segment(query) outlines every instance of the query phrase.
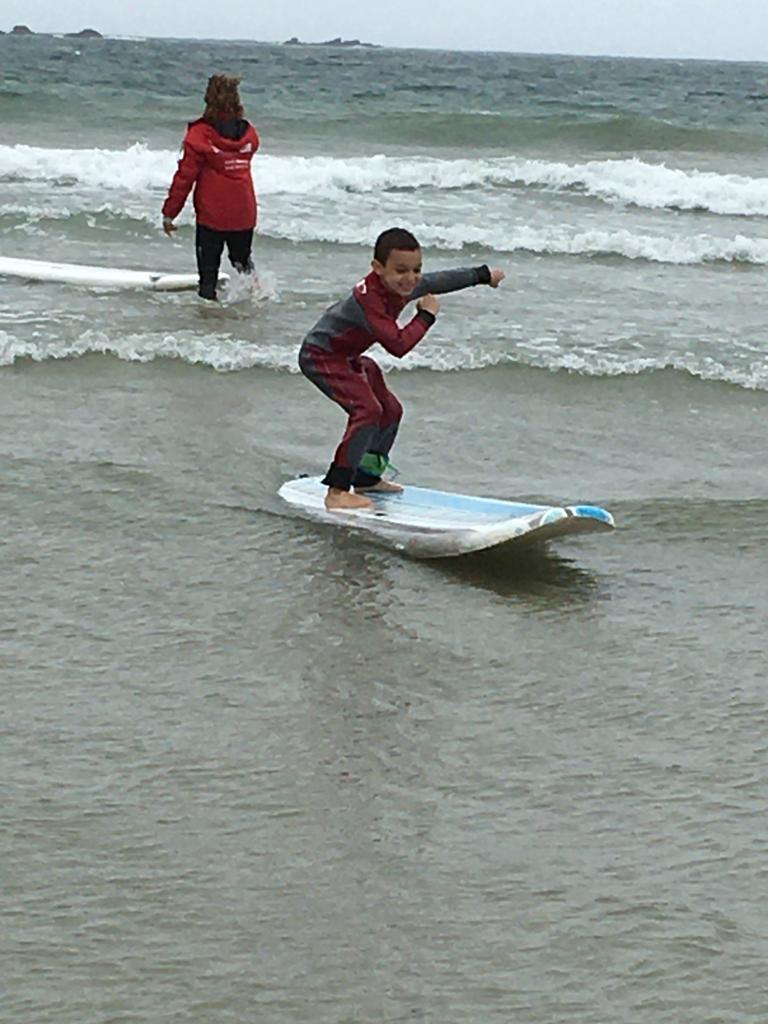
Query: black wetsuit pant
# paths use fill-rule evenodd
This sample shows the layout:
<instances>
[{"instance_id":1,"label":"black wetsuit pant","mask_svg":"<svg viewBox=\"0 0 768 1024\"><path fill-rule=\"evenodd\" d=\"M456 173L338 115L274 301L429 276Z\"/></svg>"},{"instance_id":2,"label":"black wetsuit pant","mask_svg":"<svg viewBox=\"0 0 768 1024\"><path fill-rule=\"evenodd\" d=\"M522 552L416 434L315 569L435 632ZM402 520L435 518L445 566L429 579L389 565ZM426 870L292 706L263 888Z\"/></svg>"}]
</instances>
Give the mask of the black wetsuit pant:
<instances>
[{"instance_id":1,"label":"black wetsuit pant","mask_svg":"<svg viewBox=\"0 0 768 1024\"><path fill-rule=\"evenodd\" d=\"M206 227L198 223L196 227L196 251L199 280L198 294L204 299L215 300L221 257L226 242L230 263L239 273L250 273L253 269L251 256L253 229L237 231L221 231Z\"/></svg>"}]
</instances>

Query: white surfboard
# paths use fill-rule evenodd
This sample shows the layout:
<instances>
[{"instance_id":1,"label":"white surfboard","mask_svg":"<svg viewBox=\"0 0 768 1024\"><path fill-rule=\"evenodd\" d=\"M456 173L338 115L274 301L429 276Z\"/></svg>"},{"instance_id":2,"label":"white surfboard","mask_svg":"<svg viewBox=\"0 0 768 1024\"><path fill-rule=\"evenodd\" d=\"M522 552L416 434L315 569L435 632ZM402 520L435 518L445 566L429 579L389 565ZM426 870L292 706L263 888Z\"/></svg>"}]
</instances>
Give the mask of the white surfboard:
<instances>
[{"instance_id":1,"label":"white surfboard","mask_svg":"<svg viewBox=\"0 0 768 1024\"><path fill-rule=\"evenodd\" d=\"M198 287L198 274L165 273L52 262L0 256L0 276L8 276L33 281L60 283L88 287L96 287L112 289L147 289L155 291L172 291L193 290ZM226 273L219 276L220 283L228 279Z\"/></svg>"},{"instance_id":2,"label":"white surfboard","mask_svg":"<svg viewBox=\"0 0 768 1024\"><path fill-rule=\"evenodd\" d=\"M367 492L375 504L372 510L328 511L324 504L326 489L319 477L304 476L284 483L279 490L279 495L302 515L315 520L371 533L400 551L417 558L452 557L512 543L544 541L580 533L612 531L615 525L612 515L604 509L593 505L544 506L471 496L408 486L399 494Z\"/></svg>"}]
</instances>

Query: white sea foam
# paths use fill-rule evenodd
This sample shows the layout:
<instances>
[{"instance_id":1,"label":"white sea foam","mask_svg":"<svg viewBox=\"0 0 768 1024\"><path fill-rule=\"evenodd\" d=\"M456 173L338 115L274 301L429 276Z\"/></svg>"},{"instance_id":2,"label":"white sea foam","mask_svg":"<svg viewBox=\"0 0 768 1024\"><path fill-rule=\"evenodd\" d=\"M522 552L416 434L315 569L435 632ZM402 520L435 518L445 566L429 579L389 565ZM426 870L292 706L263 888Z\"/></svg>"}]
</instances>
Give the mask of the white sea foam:
<instances>
[{"instance_id":1,"label":"white sea foam","mask_svg":"<svg viewBox=\"0 0 768 1024\"><path fill-rule=\"evenodd\" d=\"M178 331L174 333L139 333L111 335L108 331L90 328L74 339L61 340L54 337L45 341L15 340L9 332L0 331L0 365L10 365L19 359L30 359L37 362L62 359L70 359L94 353L114 356L125 361L145 363L164 358L179 359L187 363L207 366L219 371L233 371L260 367L298 372L295 351L279 346L257 346L244 341L234 340L230 334L218 334L211 332L200 334L190 331Z\"/></svg>"},{"instance_id":2,"label":"white sea foam","mask_svg":"<svg viewBox=\"0 0 768 1024\"><path fill-rule=\"evenodd\" d=\"M589 377L611 377L667 370L681 371L703 380L724 382L751 390L768 391L768 364L759 359L728 367L710 357L686 353L664 356L632 356L609 352L563 350L554 345L545 349L522 345L506 351L484 351L471 347L434 344L417 348L402 362L377 349L375 357L386 371L468 372L507 366L525 366L551 371L566 371ZM89 329L73 340L18 340L9 332L0 330L0 366L8 366L19 360L30 359L37 362L75 358L93 353L113 356L124 361L145 363L160 359L173 359L223 372L241 371L259 368L298 374L296 347L256 344L235 338L229 333L200 335L192 331L178 331L174 333L112 334L105 330Z\"/></svg>"},{"instance_id":3,"label":"white sea foam","mask_svg":"<svg viewBox=\"0 0 768 1024\"><path fill-rule=\"evenodd\" d=\"M456 252L469 248L504 253L526 252L536 255L585 257L610 257L679 265L693 265L722 262L768 265L768 239L739 234L728 237L699 233L651 234L622 229L580 229L558 224L536 227L491 220L482 224L457 221L445 225L435 221L419 223L412 218L408 221L424 247ZM259 225L259 236L295 243L326 243L369 247L372 230L370 217L360 210L356 215L348 210L343 217L309 213L302 215L272 209L263 213ZM33 231L41 220L63 220L84 215L93 228L97 226L96 218L103 218L102 228L123 217L141 222L160 231L157 210L146 205L142 209L129 200L121 214L117 204L102 204L87 210L78 207L71 196L67 203L0 203L0 215L23 219L21 229Z\"/></svg>"},{"instance_id":4,"label":"white sea foam","mask_svg":"<svg viewBox=\"0 0 768 1024\"><path fill-rule=\"evenodd\" d=\"M453 160L380 156L347 158L260 155L253 166L261 196L282 194L337 199L344 193L378 193L396 190L430 190L443 191L517 187L571 192L615 204L630 204L652 209L704 210L715 214L743 216L768 216L768 178L673 168L636 159L592 161L579 164L509 157ZM170 150L156 151L138 143L123 150L91 149L51 149L22 145L0 145L0 181L48 182L60 186L74 185L120 191L166 190L174 170L178 154Z\"/></svg>"},{"instance_id":5,"label":"white sea foam","mask_svg":"<svg viewBox=\"0 0 768 1024\"><path fill-rule=\"evenodd\" d=\"M174 155L167 151L153 151L138 142L124 150L91 149L49 149L24 145L0 146L0 180L11 181L46 182L63 186L79 185L94 188L138 190L156 188L168 184L174 169Z\"/></svg>"},{"instance_id":6,"label":"white sea foam","mask_svg":"<svg viewBox=\"0 0 768 1024\"><path fill-rule=\"evenodd\" d=\"M716 262L768 263L768 240L740 235L728 238L700 234L695 236L638 234L627 230L593 230L581 231L559 226L541 228L493 224L483 225L455 223L449 226L432 223L417 223L411 225L423 246L456 251L468 247L492 250L499 253L528 252L536 254L596 257L609 256L671 264L689 265ZM342 223L318 223L312 220L295 218L263 224L261 233L292 241L367 245L371 234L370 221L358 223L348 218Z\"/></svg>"},{"instance_id":7,"label":"white sea foam","mask_svg":"<svg viewBox=\"0 0 768 1024\"><path fill-rule=\"evenodd\" d=\"M768 180L678 171L637 161L606 161L576 166L538 161L486 160L417 160L379 156L346 160L330 158L263 157L255 171L263 201L259 235L294 242L369 245L373 222L388 222L399 209L426 246L454 251L470 247L505 253L520 251L543 255L604 256L686 265L716 262L768 263L768 239L742 233L729 236L698 232L703 222L690 220L665 233L653 224L617 228L615 216L592 228L595 217L552 213L551 221L527 223L511 202L488 206L481 186L516 181L546 189L579 188L590 194L658 207L669 204L735 213L768 212ZM41 220L64 220L82 215L105 227L120 230L120 219L129 218L159 230L158 206L175 167L175 155L135 145L126 150L50 150L26 146L0 146L0 178L18 185L0 206L0 216L21 220L20 229L34 230ZM471 189L448 207L438 199L440 190ZM415 192L386 191L403 188L436 190L438 196ZM425 200L433 213L425 218Z\"/></svg>"}]
</instances>

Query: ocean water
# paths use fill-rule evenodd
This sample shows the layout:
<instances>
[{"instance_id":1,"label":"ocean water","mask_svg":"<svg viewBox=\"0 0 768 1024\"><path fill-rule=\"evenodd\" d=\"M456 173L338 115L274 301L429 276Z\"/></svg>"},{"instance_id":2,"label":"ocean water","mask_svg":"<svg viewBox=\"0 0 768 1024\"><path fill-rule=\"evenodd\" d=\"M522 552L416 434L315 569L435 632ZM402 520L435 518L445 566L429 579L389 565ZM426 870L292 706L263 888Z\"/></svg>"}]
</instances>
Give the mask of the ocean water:
<instances>
[{"instance_id":1,"label":"ocean water","mask_svg":"<svg viewBox=\"0 0 768 1024\"><path fill-rule=\"evenodd\" d=\"M768 65L272 46L252 43L0 37L0 255L169 271L193 270L193 219L187 209L172 241L160 231L159 212L184 133L212 71L241 72L247 111L263 137L253 171L260 199L257 295L201 310L191 295L97 291L0 278L0 585L0 785L2 902L0 1021L19 1024L275 1022L489 1024L757 1024L768 1017L766 888L767 580ZM438 325L403 363L380 357L407 412L394 454L402 480L506 498L601 503L615 513L618 531L519 554L494 552L454 562L413 562L357 536L293 518L275 495L287 476L324 470L344 420L295 370L296 347L319 313L365 273L376 232L399 222L422 238L427 269L485 263L507 269L504 286L444 296Z\"/></svg>"}]
</instances>

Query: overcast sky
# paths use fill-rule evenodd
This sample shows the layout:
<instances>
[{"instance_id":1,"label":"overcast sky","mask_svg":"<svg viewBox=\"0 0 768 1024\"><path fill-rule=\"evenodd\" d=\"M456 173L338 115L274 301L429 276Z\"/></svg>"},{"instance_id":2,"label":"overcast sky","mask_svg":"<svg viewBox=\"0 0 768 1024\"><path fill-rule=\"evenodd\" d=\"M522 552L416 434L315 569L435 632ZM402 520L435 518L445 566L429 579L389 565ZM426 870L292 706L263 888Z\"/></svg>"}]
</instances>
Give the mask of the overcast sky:
<instances>
[{"instance_id":1,"label":"overcast sky","mask_svg":"<svg viewBox=\"0 0 768 1024\"><path fill-rule=\"evenodd\" d=\"M0 29L9 30L16 24L26 24L35 32L68 32L91 26L104 34L249 39L280 42L294 35L311 42L339 36L392 46L623 55L768 60L768 0L481 0L310 0L290 4L284 0L139 0L111 3L107 0L0 0Z\"/></svg>"}]
</instances>

